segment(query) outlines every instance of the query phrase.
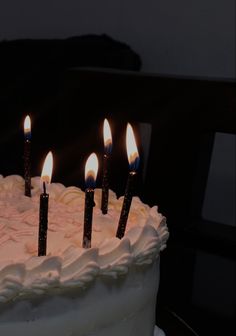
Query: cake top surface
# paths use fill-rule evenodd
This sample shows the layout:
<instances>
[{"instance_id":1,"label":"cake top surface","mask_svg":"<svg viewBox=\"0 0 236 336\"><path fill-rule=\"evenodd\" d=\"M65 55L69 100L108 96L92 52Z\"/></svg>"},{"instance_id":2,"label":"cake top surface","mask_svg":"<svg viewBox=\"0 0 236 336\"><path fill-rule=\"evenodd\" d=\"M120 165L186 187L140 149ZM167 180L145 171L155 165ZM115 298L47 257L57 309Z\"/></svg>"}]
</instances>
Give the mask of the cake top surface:
<instances>
[{"instance_id":1,"label":"cake top surface","mask_svg":"<svg viewBox=\"0 0 236 336\"><path fill-rule=\"evenodd\" d=\"M92 248L83 250L82 245L84 210L84 192L76 187L66 187L58 183L52 183L49 187L49 204L47 250L47 257L37 257L38 243L39 211L39 199L41 191L39 177L32 178L32 198L24 196L24 181L22 177L15 175L4 177L0 175L0 302L5 302L19 296L31 293L40 294L52 288L76 286L83 286L99 275L115 277L126 273L132 264L140 265L149 264L159 255L159 251L164 248L168 236L168 232L165 219L157 210L156 206L151 208L147 205L142 203L138 197L133 198L125 235L121 240L115 237L123 200L122 196L119 200L111 190L109 196L108 214L103 215L100 209L101 190L95 189L95 206L93 211Z\"/></svg>"}]
</instances>

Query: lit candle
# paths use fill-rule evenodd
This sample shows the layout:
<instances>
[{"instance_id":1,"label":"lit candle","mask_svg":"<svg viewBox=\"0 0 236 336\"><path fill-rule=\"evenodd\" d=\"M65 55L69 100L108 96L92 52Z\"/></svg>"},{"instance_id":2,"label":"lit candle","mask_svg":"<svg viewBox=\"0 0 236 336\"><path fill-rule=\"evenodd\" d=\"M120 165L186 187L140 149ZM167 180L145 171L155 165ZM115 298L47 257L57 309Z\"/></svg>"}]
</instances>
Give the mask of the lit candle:
<instances>
[{"instance_id":1,"label":"lit candle","mask_svg":"<svg viewBox=\"0 0 236 336\"><path fill-rule=\"evenodd\" d=\"M49 185L51 181L52 170L53 164L53 159L52 154L53 153L49 152L45 160L41 176L41 180L42 186L43 191L40 196L40 200L39 221L39 225L38 246L38 256L44 256L46 255L47 247L47 240L48 218L48 209L49 195L47 192L47 185Z\"/></svg>"},{"instance_id":2,"label":"lit candle","mask_svg":"<svg viewBox=\"0 0 236 336\"><path fill-rule=\"evenodd\" d=\"M104 121L103 129L104 145L103 166L102 188L102 190L101 209L103 214L107 214L108 210L109 187L109 164L110 156L112 148L112 139L110 127L108 122L106 118Z\"/></svg>"},{"instance_id":3,"label":"lit candle","mask_svg":"<svg viewBox=\"0 0 236 336\"><path fill-rule=\"evenodd\" d=\"M83 243L83 248L89 248L91 247L92 225L92 221L94 202L94 191L96 182L96 178L98 169L98 161L97 157L95 153L92 153L89 157L86 163L85 168L85 182L86 186L85 195L84 221Z\"/></svg>"},{"instance_id":4,"label":"lit candle","mask_svg":"<svg viewBox=\"0 0 236 336\"><path fill-rule=\"evenodd\" d=\"M24 169L25 189L25 196L31 197L31 121L29 116L27 115L24 122Z\"/></svg>"},{"instance_id":5,"label":"lit candle","mask_svg":"<svg viewBox=\"0 0 236 336\"><path fill-rule=\"evenodd\" d=\"M127 222L133 195L134 183L139 163L139 155L135 140L135 139L132 128L130 124L127 125L126 140L127 153L129 164L130 169L125 192L123 204L121 212L117 231L116 236L117 237L121 239L124 236Z\"/></svg>"}]
</instances>

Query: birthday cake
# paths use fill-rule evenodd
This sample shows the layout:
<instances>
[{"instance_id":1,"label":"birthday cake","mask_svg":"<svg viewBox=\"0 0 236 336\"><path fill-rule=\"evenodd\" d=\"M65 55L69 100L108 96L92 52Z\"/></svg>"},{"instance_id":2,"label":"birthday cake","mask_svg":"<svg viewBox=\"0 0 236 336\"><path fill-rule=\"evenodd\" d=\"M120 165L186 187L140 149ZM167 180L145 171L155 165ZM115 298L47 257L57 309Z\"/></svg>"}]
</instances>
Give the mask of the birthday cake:
<instances>
[{"instance_id":1,"label":"birthday cake","mask_svg":"<svg viewBox=\"0 0 236 336\"><path fill-rule=\"evenodd\" d=\"M168 234L165 218L157 211L157 207L150 207L142 203L138 197L133 198L125 234L121 240L115 237L123 200L110 191L109 197L108 214L103 215L100 209L101 190L95 189L91 248L82 248L84 206L84 193L76 187L66 187L58 183L52 183L49 187L50 198L49 203L47 247L47 255L38 257L38 237L40 182L38 177L32 178L32 198L24 196L24 180L19 176L14 175L5 177L0 176L0 335L7 336L53 336L145 336L162 335L155 326L155 314L156 298L159 282L159 253L165 248Z\"/></svg>"}]
</instances>

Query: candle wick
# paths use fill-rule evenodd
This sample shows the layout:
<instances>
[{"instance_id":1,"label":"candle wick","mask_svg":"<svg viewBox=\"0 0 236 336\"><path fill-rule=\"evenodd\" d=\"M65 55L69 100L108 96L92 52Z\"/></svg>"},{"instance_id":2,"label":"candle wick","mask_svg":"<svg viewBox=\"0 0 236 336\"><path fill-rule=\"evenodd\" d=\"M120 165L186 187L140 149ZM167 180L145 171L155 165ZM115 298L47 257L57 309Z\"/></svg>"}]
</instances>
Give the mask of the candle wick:
<instances>
[{"instance_id":1,"label":"candle wick","mask_svg":"<svg viewBox=\"0 0 236 336\"><path fill-rule=\"evenodd\" d=\"M43 185L43 193L46 194L46 184L44 180Z\"/></svg>"}]
</instances>

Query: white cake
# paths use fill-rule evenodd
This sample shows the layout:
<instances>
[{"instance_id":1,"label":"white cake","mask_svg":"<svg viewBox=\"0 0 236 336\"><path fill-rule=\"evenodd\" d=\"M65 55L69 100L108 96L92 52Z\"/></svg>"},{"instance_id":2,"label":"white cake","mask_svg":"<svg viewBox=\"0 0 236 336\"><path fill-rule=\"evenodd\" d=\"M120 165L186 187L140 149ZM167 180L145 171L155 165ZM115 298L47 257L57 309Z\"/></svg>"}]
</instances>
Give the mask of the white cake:
<instances>
[{"instance_id":1,"label":"white cake","mask_svg":"<svg viewBox=\"0 0 236 336\"><path fill-rule=\"evenodd\" d=\"M117 200L115 194L110 191L109 198L109 214L103 215L100 210L100 190L95 190L95 204L93 215L92 248L82 249L84 193L76 187L66 187L61 184L54 183L50 184L49 219L47 245L47 257L37 257L39 210L39 178L32 178L32 199L24 196L24 180L19 176L9 176L4 178L0 175L0 336L7 336L122 336L144 336L163 335L155 326L155 309L159 280L159 253L165 246L168 234L165 218L157 211L157 207L151 208L140 201L138 197L133 198L125 235L123 239L115 238L123 197Z\"/></svg>"}]
</instances>

